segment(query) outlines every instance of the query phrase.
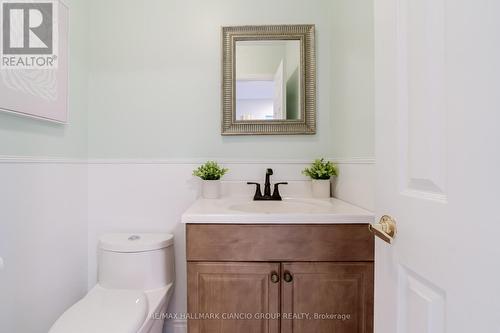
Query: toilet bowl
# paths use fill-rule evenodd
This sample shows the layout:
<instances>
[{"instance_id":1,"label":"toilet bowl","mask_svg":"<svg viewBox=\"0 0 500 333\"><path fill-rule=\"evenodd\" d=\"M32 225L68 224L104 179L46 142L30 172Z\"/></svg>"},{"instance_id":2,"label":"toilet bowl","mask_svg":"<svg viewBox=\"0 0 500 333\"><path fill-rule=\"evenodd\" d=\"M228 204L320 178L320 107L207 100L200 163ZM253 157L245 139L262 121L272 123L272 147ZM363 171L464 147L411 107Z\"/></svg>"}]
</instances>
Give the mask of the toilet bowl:
<instances>
[{"instance_id":1,"label":"toilet bowl","mask_svg":"<svg viewBox=\"0 0 500 333\"><path fill-rule=\"evenodd\" d=\"M67 310L63 314L53 325L48 333L161 333L163 326L163 318L173 290L175 272L174 267L173 236L169 234L107 234L101 237L99 245L99 273L98 284L83 298Z\"/></svg>"}]
</instances>

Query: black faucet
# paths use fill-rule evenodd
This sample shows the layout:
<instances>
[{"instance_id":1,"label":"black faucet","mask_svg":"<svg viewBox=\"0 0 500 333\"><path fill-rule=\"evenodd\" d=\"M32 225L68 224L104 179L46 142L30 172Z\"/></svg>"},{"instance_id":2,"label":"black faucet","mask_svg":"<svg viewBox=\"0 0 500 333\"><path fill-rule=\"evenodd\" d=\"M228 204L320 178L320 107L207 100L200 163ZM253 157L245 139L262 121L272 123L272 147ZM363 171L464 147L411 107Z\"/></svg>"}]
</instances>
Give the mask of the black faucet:
<instances>
[{"instance_id":1,"label":"black faucet","mask_svg":"<svg viewBox=\"0 0 500 333\"><path fill-rule=\"evenodd\" d=\"M282 201L282 198L279 192L279 186L289 184L286 182L282 182L274 184L274 190L271 196L271 189L270 176L273 175L273 170L269 168L266 173L265 183L264 188L264 196L261 191L261 186L259 183L251 182L246 183L249 185L256 185L256 190L253 201Z\"/></svg>"}]
</instances>

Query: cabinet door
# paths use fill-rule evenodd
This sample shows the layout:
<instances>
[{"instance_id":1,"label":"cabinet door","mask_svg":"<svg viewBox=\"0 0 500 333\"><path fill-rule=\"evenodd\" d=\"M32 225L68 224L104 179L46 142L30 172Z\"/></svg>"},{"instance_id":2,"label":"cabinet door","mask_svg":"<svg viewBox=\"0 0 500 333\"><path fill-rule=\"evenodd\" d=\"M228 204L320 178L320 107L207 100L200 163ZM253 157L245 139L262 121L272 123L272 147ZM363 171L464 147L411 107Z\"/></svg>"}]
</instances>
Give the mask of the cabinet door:
<instances>
[{"instance_id":1,"label":"cabinet door","mask_svg":"<svg viewBox=\"0 0 500 333\"><path fill-rule=\"evenodd\" d=\"M271 319L255 317L261 314L279 314L280 293L280 285L279 281L280 273L280 264L274 263L249 263L239 262L229 263L188 262L188 311L191 316L198 316L198 319L190 318L188 322L188 333L279 333L279 318ZM252 318L246 318L248 314Z\"/></svg>"},{"instance_id":2,"label":"cabinet door","mask_svg":"<svg viewBox=\"0 0 500 333\"><path fill-rule=\"evenodd\" d=\"M364 263L283 263L282 268L282 311L285 316L281 323L281 333L373 333L373 262L368 262Z\"/></svg>"}]
</instances>

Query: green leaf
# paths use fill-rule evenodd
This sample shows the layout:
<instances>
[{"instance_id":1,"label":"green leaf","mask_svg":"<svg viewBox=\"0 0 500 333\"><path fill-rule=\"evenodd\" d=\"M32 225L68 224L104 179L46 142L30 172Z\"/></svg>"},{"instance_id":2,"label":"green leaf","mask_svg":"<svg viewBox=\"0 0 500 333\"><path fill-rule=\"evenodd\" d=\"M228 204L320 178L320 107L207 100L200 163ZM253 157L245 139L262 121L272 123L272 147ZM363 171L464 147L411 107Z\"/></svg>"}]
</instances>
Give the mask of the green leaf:
<instances>
[{"instance_id":1,"label":"green leaf","mask_svg":"<svg viewBox=\"0 0 500 333\"><path fill-rule=\"evenodd\" d=\"M192 171L193 175L200 178L204 180L218 180L230 170L221 167L214 161L209 161Z\"/></svg>"},{"instance_id":2,"label":"green leaf","mask_svg":"<svg viewBox=\"0 0 500 333\"><path fill-rule=\"evenodd\" d=\"M338 168L335 164L330 161L326 161L322 157L321 159L317 159L312 163L311 167L307 168L303 170L303 174L313 179L329 179L333 176L338 176Z\"/></svg>"}]
</instances>

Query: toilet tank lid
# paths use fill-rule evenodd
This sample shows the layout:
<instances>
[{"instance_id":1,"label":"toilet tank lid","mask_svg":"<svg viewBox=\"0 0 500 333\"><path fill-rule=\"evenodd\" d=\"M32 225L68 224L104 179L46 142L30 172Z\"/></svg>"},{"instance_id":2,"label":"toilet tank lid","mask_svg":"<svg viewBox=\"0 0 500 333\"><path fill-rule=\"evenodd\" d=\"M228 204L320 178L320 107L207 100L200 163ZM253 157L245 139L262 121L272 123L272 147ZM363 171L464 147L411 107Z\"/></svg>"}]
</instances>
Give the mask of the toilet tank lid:
<instances>
[{"instance_id":1,"label":"toilet tank lid","mask_svg":"<svg viewBox=\"0 0 500 333\"><path fill-rule=\"evenodd\" d=\"M100 237L100 249L107 251L128 253L135 252L141 252L157 250L173 245L173 235L166 233L115 233L111 234L105 234Z\"/></svg>"}]
</instances>

